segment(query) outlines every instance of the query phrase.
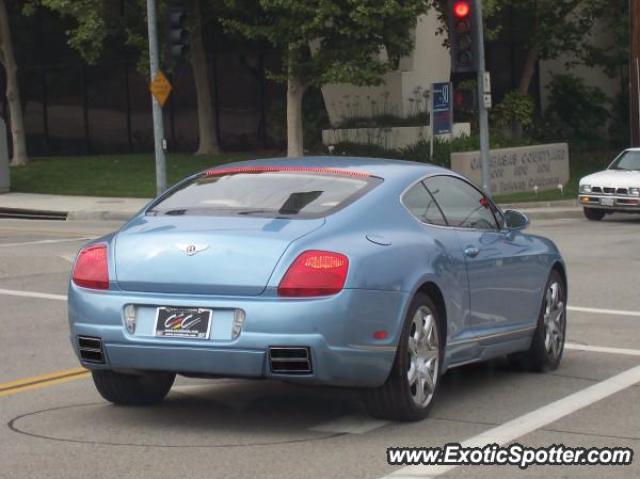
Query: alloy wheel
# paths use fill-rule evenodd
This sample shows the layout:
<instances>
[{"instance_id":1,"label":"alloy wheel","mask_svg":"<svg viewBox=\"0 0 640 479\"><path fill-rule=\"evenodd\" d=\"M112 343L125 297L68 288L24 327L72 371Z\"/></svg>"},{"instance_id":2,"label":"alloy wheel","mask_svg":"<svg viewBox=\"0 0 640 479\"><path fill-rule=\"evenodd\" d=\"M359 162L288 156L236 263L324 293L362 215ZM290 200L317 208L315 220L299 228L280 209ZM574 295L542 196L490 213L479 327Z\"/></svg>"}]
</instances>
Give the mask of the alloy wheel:
<instances>
[{"instance_id":1,"label":"alloy wheel","mask_svg":"<svg viewBox=\"0 0 640 479\"><path fill-rule=\"evenodd\" d=\"M546 298L544 318L544 325L545 337L544 342L545 348L550 357L555 360L561 354L562 350L564 335L565 307L563 299L561 296L562 289L558 282L554 282L549 285L546 294Z\"/></svg>"},{"instance_id":2,"label":"alloy wheel","mask_svg":"<svg viewBox=\"0 0 640 479\"><path fill-rule=\"evenodd\" d=\"M420 306L414 315L408 340L409 363L407 377L413 401L417 407L424 408L432 401L439 375L439 340L436 319L431 310L425 306Z\"/></svg>"}]
</instances>

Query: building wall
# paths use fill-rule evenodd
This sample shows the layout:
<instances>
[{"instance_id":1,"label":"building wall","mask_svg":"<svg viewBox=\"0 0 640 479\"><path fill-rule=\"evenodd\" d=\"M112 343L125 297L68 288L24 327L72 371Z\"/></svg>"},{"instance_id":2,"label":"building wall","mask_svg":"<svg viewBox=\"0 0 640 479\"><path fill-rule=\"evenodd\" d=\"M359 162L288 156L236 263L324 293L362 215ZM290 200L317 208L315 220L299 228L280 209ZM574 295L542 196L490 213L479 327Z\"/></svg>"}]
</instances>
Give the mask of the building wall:
<instances>
[{"instance_id":1,"label":"building wall","mask_svg":"<svg viewBox=\"0 0 640 479\"><path fill-rule=\"evenodd\" d=\"M338 84L326 85L322 90L330 121L333 126L337 126L346 119L375 116L382 114L391 114L404 117L427 111L429 90L431 83L449 81L450 58L448 49L443 46L443 37L436 34L439 24L436 11L432 9L428 14L419 17L415 33L416 47L412 54L402 59L398 70L387 74L384 78L384 84L376 87L359 87L348 84Z\"/></svg>"},{"instance_id":2,"label":"building wall","mask_svg":"<svg viewBox=\"0 0 640 479\"><path fill-rule=\"evenodd\" d=\"M577 65L568 70L566 65L576 60L575 55L569 53L563 55L556 59L552 60L544 60L539 62L540 82L541 86L540 90L541 106L543 110L548 106L549 100L549 85L554 74L564 74L569 73L583 79L587 85L599 88L611 99L615 98L621 91L620 78L616 77L610 77L600 68L589 67L584 65ZM590 38L590 43L599 47L607 47L614 40L612 34L604 29L602 26L596 26Z\"/></svg>"},{"instance_id":3,"label":"building wall","mask_svg":"<svg viewBox=\"0 0 640 479\"><path fill-rule=\"evenodd\" d=\"M442 45L443 37L437 34L440 24L434 9L420 17L415 33L416 47L410 55L401 60L399 69L386 75L384 84L378 87L359 87L343 84L326 85L322 90L332 126L337 127L343 120L359 117L370 117L385 113L406 117L421 111L427 111L428 101L427 97L431 83L450 80L450 61L449 50ZM486 68L491 72L493 104L498 104L506 93L517 88L526 52L526 38L522 34L522 23L528 19L516 18L508 9L500 20L502 27L500 36L486 44ZM576 59L568 53L555 60L540 61L530 89L539 112L543 112L548 104L549 92L548 86L553 74L569 72L584 79L588 85L596 86L612 99L620 92L620 78L609 78L601 69L583 66L576 66L567 70L566 63ZM613 38L604 28L595 28L591 41L597 45L609 45Z\"/></svg>"}]
</instances>

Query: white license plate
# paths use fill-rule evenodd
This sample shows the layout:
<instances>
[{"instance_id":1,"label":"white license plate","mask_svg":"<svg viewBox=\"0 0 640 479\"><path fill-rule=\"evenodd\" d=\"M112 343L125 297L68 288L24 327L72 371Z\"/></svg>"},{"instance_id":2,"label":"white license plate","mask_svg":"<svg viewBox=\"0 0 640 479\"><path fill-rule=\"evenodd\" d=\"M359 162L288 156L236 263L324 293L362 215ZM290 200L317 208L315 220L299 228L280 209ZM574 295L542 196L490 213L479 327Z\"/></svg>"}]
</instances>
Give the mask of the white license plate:
<instances>
[{"instance_id":1,"label":"white license plate","mask_svg":"<svg viewBox=\"0 0 640 479\"><path fill-rule=\"evenodd\" d=\"M163 337L177 337L182 338L205 339L209 338L211 324L213 313L211 309L193 308L184 308L160 307L157 310L155 335Z\"/></svg>"},{"instance_id":2,"label":"white license plate","mask_svg":"<svg viewBox=\"0 0 640 479\"><path fill-rule=\"evenodd\" d=\"M614 198L600 198L600 205L605 206L614 206Z\"/></svg>"}]
</instances>

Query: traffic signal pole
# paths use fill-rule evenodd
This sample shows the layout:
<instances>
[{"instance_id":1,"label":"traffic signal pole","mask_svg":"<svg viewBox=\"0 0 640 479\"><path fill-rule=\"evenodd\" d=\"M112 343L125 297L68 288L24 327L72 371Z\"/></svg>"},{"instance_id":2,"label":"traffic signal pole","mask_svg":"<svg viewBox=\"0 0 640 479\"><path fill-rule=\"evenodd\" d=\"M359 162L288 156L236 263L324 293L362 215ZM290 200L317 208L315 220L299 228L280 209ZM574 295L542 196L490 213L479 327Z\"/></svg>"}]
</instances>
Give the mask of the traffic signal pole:
<instances>
[{"instance_id":1,"label":"traffic signal pole","mask_svg":"<svg viewBox=\"0 0 640 479\"><path fill-rule=\"evenodd\" d=\"M630 28L629 63L628 67L629 75L629 116L630 138L630 146L636 147L640 146L640 0L629 0Z\"/></svg>"},{"instance_id":2,"label":"traffic signal pole","mask_svg":"<svg viewBox=\"0 0 640 479\"><path fill-rule=\"evenodd\" d=\"M476 39L477 51L477 90L478 104L479 126L480 145L482 174L482 186L485 193L490 197L491 195L491 162L488 115L487 107L485 103L485 96L487 92L485 85L485 51L484 44L483 23L482 0L475 1L476 13L475 17L477 37Z\"/></svg>"},{"instance_id":3,"label":"traffic signal pole","mask_svg":"<svg viewBox=\"0 0 640 479\"><path fill-rule=\"evenodd\" d=\"M165 144L162 107L155 97L151 94L153 121L155 158L156 178L156 191L159 196L166 188L166 164L164 144ZM149 47L150 70L151 82L155 79L159 71L159 53L157 27L157 23L156 4L155 0L147 0L148 39Z\"/></svg>"},{"instance_id":4,"label":"traffic signal pole","mask_svg":"<svg viewBox=\"0 0 640 479\"><path fill-rule=\"evenodd\" d=\"M448 0L447 4L449 23L449 32L451 56L451 74L460 80L462 74L465 78L472 77L476 73L478 116L482 178L482 187L487 195L491 197L491 170L488 113L487 109L490 105L491 98L489 85L485 85L485 57L483 25L482 0Z\"/></svg>"}]
</instances>

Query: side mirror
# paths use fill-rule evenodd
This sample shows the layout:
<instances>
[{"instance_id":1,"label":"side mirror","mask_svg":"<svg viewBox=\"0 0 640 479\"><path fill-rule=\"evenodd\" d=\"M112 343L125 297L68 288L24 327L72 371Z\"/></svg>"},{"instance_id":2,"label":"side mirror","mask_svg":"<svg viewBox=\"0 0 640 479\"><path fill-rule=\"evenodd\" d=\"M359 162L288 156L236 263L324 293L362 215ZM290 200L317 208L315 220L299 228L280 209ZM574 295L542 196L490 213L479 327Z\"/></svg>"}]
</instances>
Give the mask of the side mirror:
<instances>
[{"instance_id":1,"label":"side mirror","mask_svg":"<svg viewBox=\"0 0 640 479\"><path fill-rule=\"evenodd\" d=\"M511 230L522 230L528 227L530 222L527 216L523 213L517 210L512 210L510 209L503 212L504 220L504 225L506 229Z\"/></svg>"}]
</instances>

